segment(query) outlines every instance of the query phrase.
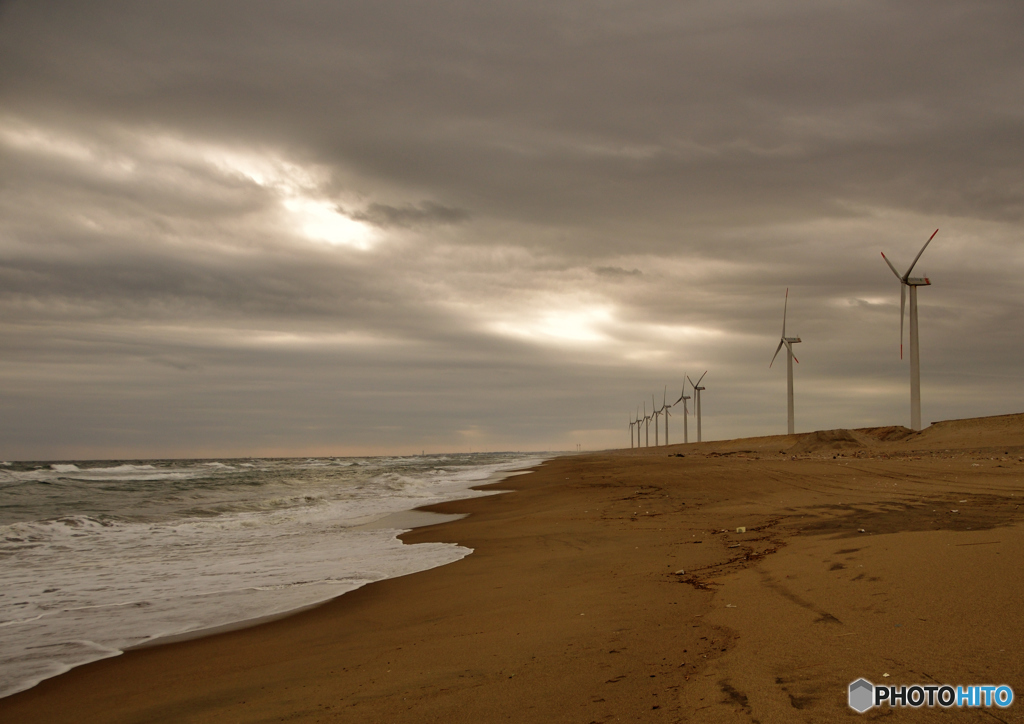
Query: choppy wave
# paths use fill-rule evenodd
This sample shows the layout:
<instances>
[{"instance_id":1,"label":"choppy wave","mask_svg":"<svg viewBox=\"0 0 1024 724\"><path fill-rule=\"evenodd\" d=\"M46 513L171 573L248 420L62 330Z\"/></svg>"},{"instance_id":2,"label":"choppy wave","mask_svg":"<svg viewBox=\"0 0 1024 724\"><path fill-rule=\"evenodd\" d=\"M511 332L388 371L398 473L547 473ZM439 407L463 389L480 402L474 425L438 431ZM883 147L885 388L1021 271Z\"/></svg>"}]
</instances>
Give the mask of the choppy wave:
<instances>
[{"instance_id":1,"label":"choppy wave","mask_svg":"<svg viewBox=\"0 0 1024 724\"><path fill-rule=\"evenodd\" d=\"M286 612L331 598L369 582L445 564L469 554L469 549L449 544L402 545L394 529L363 529L360 525L424 504L480 494L469 486L539 460L519 454L444 457L217 461L120 461L115 464L68 462L47 464L13 463L0 469L4 503L0 508L0 694L8 695L79 664L109 656L146 641Z\"/></svg>"}]
</instances>

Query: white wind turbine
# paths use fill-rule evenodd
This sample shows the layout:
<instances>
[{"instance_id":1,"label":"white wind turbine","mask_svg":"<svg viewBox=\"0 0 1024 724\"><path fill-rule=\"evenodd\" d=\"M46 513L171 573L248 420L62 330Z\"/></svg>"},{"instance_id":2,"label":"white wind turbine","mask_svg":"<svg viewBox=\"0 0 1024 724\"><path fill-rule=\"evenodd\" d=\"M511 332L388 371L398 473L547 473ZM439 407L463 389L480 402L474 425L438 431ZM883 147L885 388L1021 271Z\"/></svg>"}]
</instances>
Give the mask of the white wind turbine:
<instances>
[{"instance_id":1,"label":"white wind turbine","mask_svg":"<svg viewBox=\"0 0 1024 724\"><path fill-rule=\"evenodd\" d=\"M628 428L630 436L630 447L632 450L634 446L633 444L634 440L633 439L633 429L635 422L630 419L628 423Z\"/></svg>"},{"instance_id":2,"label":"white wind turbine","mask_svg":"<svg viewBox=\"0 0 1024 724\"><path fill-rule=\"evenodd\" d=\"M781 339L770 364L770 368L784 344L787 349L787 428L789 436L794 434L795 425L794 416L793 373L793 363L796 359L791 345L802 341L799 337L786 337L786 318L788 306L788 289L787 287L784 305L784 315Z\"/></svg>"},{"instance_id":3,"label":"white wind turbine","mask_svg":"<svg viewBox=\"0 0 1024 724\"><path fill-rule=\"evenodd\" d=\"M644 401L644 412L645 432L645 447L649 447L649 438L650 416L647 415L646 410L646 404Z\"/></svg>"},{"instance_id":4,"label":"white wind turbine","mask_svg":"<svg viewBox=\"0 0 1024 724\"><path fill-rule=\"evenodd\" d=\"M682 388L680 399L679 397L674 404L673 402L673 407L682 401L684 405L684 443L688 443L688 432L687 418L688 416L687 401L692 397L685 395L685 381ZM685 372L684 377L685 379Z\"/></svg>"},{"instance_id":5,"label":"white wind turbine","mask_svg":"<svg viewBox=\"0 0 1024 724\"><path fill-rule=\"evenodd\" d=\"M698 380L695 385L689 377L685 378L689 380L694 392L695 410L695 414L697 422L697 442L702 442L701 413L701 397L700 393L706 388L700 386L700 383L707 372L706 370Z\"/></svg>"},{"instance_id":6,"label":"white wind turbine","mask_svg":"<svg viewBox=\"0 0 1024 724\"><path fill-rule=\"evenodd\" d=\"M670 408L671 406L667 405L667 385L663 391L663 404L662 408L665 419L665 446L669 445L669 424Z\"/></svg>"},{"instance_id":7,"label":"white wind turbine","mask_svg":"<svg viewBox=\"0 0 1024 724\"><path fill-rule=\"evenodd\" d=\"M654 419L655 433L655 445L659 447L659 429L658 416L662 413L662 409L656 409L655 397L652 393L652 414Z\"/></svg>"},{"instance_id":8,"label":"white wind turbine","mask_svg":"<svg viewBox=\"0 0 1024 724\"><path fill-rule=\"evenodd\" d=\"M911 378L911 429L916 430L921 430L920 383L920 371L918 325L917 294L917 287L931 285L930 280L926 277L910 277L910 274L926 248L938 232L937 228L917 255L905 274L901 276L893 265L882 252L883 258L901 284L901 337L900 342L901 360L903 356L903 324L906 301L906 289L910 288L910 356Z\"/></svg>"}]
</instances>

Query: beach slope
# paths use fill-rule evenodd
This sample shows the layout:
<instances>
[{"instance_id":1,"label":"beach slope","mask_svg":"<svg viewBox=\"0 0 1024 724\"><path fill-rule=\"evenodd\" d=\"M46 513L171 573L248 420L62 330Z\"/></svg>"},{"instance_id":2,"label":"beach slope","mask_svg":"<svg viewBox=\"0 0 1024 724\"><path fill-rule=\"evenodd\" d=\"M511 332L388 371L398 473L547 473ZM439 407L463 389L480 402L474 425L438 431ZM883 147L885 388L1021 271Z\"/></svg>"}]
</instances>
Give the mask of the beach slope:
<instances>
[{"instance_id":1,"label":"beach slope","mask_svg":"<svg viewBox=\"0 0 1024 724\"><path fill-rule=\"evenodd\" d=\"M831 721L858 716L847 705L847 686L861 676L877 684L1005 684L1024 694L1024 627L1019 611L1024 595L1024 414L936 423L919 434L899 427L833 431L560 457L496 486L515 493L446 503L433 511L471 514L465 519L410 531L405 542L449 541L475 548L475 553L451 565L372 584L312 610L252 628L140 650L73 670L0 702L2 722L355 722ZM924 709L913 714L920 720L975 721L979 711ZM1001 722L1024 721L1020 704L987 710ZM870 719L890 712L885 708L863 715Z\"/></svg>"}]
</instances>

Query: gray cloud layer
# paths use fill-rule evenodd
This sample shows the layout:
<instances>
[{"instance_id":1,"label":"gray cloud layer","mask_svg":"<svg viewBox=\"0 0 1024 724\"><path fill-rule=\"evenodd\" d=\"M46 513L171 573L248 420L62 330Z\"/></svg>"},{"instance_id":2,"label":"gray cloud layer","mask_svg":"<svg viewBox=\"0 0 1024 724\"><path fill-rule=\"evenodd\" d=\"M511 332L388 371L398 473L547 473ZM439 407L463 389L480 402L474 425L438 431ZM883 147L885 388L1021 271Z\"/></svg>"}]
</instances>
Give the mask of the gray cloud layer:
<instances>
[{"instance_id":1,"label":"gray cloud layer","mask_svg":"<svg viewBox=\"0 0 1024 724\"><path fill-rule=\"evenodd\" d=\"M629 411L664 385L680 386L683 372L708 370L704 429L716 438L784 431L784 371L767 368L780 328L783 291L790 287L790 326L803 337L797 374L797 429L907 423L907 371L898 358L899 289L878 251L905 267L934 228L942 229L917 268L935 281L921 295L925 419L1020 411L1021 232L1024 209L1024 10L1019 3L753 2L705 3L266 3L247 3L7 2L0 9L0 455L10 458L339 453L461 449L602 447L626 443Z\"/></svg>"}]
</instances>

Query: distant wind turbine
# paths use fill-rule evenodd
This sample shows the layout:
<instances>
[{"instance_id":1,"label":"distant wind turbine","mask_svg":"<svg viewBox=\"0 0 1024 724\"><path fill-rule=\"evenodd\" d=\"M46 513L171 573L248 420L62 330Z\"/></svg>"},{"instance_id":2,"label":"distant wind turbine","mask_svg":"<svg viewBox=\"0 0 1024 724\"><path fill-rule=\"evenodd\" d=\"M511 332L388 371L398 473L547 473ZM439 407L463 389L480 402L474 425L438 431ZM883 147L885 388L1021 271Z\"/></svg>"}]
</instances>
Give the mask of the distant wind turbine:
<instances>
[{"instance_id":1,"label":"distant wind turbine","mask_svg":"<svg viewBox=\"0 0 1024 724\"><path fill-rule=\"evenodd\" d=\"M644 420L646 424L645 427L645 447L649 447L649 438L650 416L647 415L646 410L646 404L644 401Z\"/></svg>"},{"instance_id":2,"label":"distant wind turbine","mask_svg":"<svg viewBox=\"0 0 1024 724\"><path fill-rule=\"evenodd\" d=\"M673 407L682 401L684 405L684 443L688 443L688 427L687 422L688 412L686 400L692 399L689 396L685 395L685 381L684 381L680 397L673 403ZM684 378L686 378L685 373L684 374Z\"/></svg>"},{"instance_id":3,"label":"distant wind turbine","mask_svg":"<svg viewBox=\"0 0 1024 724\"><path fill-rule=\"evenodd\" d=\"M664 387L663 394L663 403L662 408L665 419L665 446L669 445L669 419L670 413L669 409L671 406L667 405L667 386Z\"/></svg>"},{"instance_id":4,"label":"distant wind turbine","mask_svg":"<svg viewBox=\"0 0 1024 724\"><path fill-rule=\"evenodd\" d=\"M938 232L937 228L926 242L906 272L902 277L893 265L882 252L883 258L901 284L901 333L900 342L901 360L903 356L903 324L906 301L906 289L910 288L910 356L911 378L911 429L916 430L921 430L920 383L920 371L918 325L917 287L931 285L930 280L926 277L910 277L911 272L929 244Z\"/></svg>"},{"instance_id":5,"label":"distant wind turbine","mask_svg":"<svg viewBox=\"0 0 1024 724\"><path fill-rule=\"evenodd\" d=\"M787 427L788 435L793 435L795 430L794 411L793 378L793 363L796 359L791 344L802 342L799 337L786 337L786 318L788 307L788 289L787 287L784 305L784 315L781 339L770 364L770 368L784 344L787 349Z\"/></svg>"},{"instance_id":6,"label":"distant wind turbine","mask_svg":"<svg viewBox=\"0 0 1024 724\"><path fill-rule=\"evenodd\" d=\"M695 384L687 377L694 391L695 409L695 414L697 422L697 442L702 442L701 412L701 397L700 393L706 388L700 386L700 382L707 373L707 371L704 372Z\"/></svg>"},{"instance_id":7,"label":"distant wind turbine","mask_svg":"<svg viewBox=\"0 0 1024 724\"><path fill-rule=\"evenodd\" d=\"M652 393L652 414L654 418L655 434L655 446L659 446L659 431L658 416L662 413L662 409L656 409L655 397Z\"/></svg>"}]
</instances>

